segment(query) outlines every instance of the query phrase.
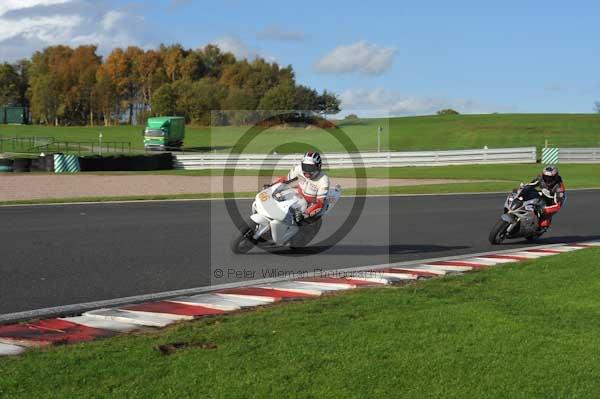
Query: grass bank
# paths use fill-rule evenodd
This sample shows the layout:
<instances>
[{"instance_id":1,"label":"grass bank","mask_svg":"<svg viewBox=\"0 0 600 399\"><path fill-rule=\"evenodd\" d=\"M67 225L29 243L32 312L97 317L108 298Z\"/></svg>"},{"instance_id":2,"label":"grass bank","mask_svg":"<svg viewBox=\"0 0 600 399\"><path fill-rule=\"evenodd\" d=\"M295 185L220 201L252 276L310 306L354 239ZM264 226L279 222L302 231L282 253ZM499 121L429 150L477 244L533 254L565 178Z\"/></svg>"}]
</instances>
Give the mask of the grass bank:
<instances>
[{"instance_id":1,"label":"grass bank","mask_svg":"<svg viewBox=\"0 0 600 399\"><path fill-rule=\"evenodd\" d=\"M532 146L543 147L546 141L552 146L575 147L600 147L600 114L491 114L485 115L429 116L376 119L366 119L340 122L339 126L360 151L372 151L377 149L377 126L384 127L381 139L383 150L402 151L482 148L486 145L491 148ZM0 126L0 137L31 136L52 137L56 140L74 142L81 141L97 143L99 130L103 133L103 142L130 141L134 149L142 149L142 126L88 127L16 126ZM343 152L344 148L337 138L320 129L288 128L273 128L266 131L251 142L245 151L261 153L276 151L280 153L305 152L307 142L325 152ZM185 147L190 150L230 150L240 138L248 131L248 127L192 127L186 127Z\"/></svg>"}]
</instances>

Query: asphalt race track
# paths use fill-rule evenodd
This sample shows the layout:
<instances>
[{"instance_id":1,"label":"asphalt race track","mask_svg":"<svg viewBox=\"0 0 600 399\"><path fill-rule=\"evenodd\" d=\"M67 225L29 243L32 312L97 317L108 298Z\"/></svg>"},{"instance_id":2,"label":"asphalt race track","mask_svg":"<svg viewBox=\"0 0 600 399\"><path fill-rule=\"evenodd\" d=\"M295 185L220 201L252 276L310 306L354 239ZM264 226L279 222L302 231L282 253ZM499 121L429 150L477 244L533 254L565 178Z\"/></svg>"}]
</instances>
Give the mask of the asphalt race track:
<instances>
[{"instance_id":1,"label":"asphalt race track","mask_svg":"<svg viewBox=\"0 0 600 399\"><path fill-rule=\"evenodd\" d=\"M349 267L464 254L532 245L521 240L494 248L487 242L487 235L499 216L505 196L501 194L394 197L368 197L355 226L336 246L317 245L307 250L295 252L286 249L269 253L256 249L246 255L233 255L228 248L235 229L222 201L187 201L105 204L0 207L0 240L2 251L0 255L0 314L64 305L230 282L242 279L267 277L276 272L311 272L316 269L331 270ZM600 190L570 191L565 208L555 219L552 230L538 243L566 242L600 238L600 214L595 210L600 202ZM341 200L332 214L328 216L316 241L320 241L330 235L344 223L356 199L349 197ZM236 202L245 215L249 214L249 200Z\"/></svg>"}]
</instances>

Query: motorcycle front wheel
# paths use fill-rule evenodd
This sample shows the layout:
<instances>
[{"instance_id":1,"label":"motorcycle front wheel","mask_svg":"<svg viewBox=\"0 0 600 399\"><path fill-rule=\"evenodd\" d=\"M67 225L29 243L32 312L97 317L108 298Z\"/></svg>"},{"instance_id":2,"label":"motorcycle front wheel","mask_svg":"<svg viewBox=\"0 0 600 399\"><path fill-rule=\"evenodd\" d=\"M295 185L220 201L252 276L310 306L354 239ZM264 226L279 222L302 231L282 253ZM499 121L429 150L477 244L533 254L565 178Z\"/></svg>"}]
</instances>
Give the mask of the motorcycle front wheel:
<instances>
[{"instance_id":1,"label":"motorcycle front wheel","mask_svg":"<svg viewBox=\"0 0 600 399\"><path fill-rule=\"evenodd\" d=\"M239 254L244 254L250 251L255 245L255 243L252 237L254 233L254 228L248 226L240 228L240 230L233 238L230 244L230 248L234 253Z\"/></svg>"},{"instance_id":2,"label":"motorcycle front wheel","mask_svg":"<svg viewBox=\"0 0 600 399\"><path fill-rule=\"evenodd\" d=\"M493 245L501 244L506 238L506 234L507 230L510 225L509 223L503 220L499 220L494 226L491 231L489 235L489 242Z\"/></svg>"}]
</instances>

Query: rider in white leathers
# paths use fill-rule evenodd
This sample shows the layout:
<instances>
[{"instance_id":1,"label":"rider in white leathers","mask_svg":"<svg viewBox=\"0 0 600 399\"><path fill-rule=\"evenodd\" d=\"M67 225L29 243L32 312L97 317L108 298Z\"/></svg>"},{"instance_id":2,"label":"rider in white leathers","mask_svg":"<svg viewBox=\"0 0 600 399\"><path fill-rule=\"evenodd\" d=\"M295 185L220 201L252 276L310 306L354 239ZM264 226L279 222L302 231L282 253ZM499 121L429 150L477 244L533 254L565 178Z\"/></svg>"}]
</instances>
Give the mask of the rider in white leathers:
<instances>
[{"instance_id":1,"label":"rider in white leathers","mask_svg":"<svg viewBox=\"0 0 600 399\"><path fill-rule=\"evenodd\" d=\"M280 177L274 181L276 183L286 181L298 181L297 191L302 198L295 207L295 216L297 223L304 219L316 217L324 209L329 189L329 178L326 173L322 170L322 161L319 152L306 152L300 164L292 168L286 177Z\"/></svg>"}]
</instances>

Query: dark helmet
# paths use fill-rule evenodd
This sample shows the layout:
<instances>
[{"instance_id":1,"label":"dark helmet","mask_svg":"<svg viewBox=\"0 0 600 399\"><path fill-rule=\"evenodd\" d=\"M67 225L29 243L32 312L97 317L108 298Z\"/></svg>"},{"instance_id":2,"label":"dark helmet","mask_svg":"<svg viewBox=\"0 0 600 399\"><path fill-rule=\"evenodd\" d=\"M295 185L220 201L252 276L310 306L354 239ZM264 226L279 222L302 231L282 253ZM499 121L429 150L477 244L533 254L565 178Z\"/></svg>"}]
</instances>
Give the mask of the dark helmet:
<instances>
[{"instance_id":1,"label":"dark helmet","mask_svg":"<svg viewBox=\"0 0 600 399\"><path fill-rule=\"evenodd\" d=\"M301 164L303 174L306 178L313 179L318 175L321 170L322 162L320 154L317 152L306 152L303 157Z\"/></svg>"},{"instance_id":2,"label":"dark helmet","mask_svg":"<svg viewBox=\"0 0 600 399\"><path fill-rule=\"evenodd\" d=\"M550 187L552 187L559 182L560 177L559 176L558 168L556 166L552 165L548 165L543 169L542 174L542 178L545 184L549 186Z\"/></svg>"}]
</instances>

